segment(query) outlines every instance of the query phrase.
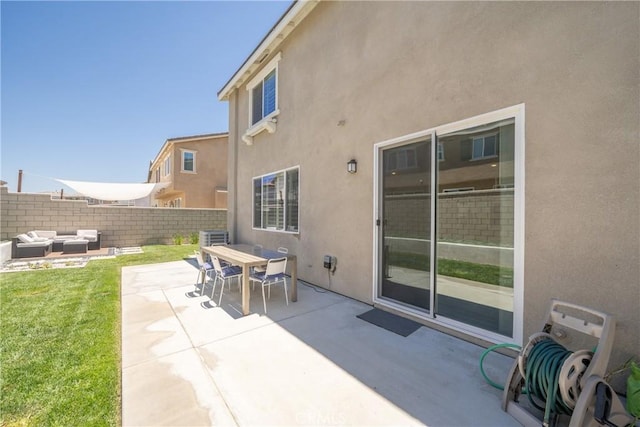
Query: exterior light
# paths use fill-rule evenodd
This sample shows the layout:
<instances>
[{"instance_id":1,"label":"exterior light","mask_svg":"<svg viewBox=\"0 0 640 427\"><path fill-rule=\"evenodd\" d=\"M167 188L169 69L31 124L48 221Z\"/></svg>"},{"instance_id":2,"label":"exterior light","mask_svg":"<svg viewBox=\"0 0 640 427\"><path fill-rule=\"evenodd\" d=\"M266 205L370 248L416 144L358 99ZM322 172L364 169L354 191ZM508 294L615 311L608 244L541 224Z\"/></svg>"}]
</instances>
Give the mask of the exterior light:
<instances>
[{"instance_id":1,"label":"exterior light","mask_svg":"<svg viewBox=\"0 0 640 427\"><path fill-rule=\"evenodd\" d=\"M357 171L357 162L355 159L351 159L347 164L347 171L352 174L355 174Z\"/></svg>"}]
</instances>

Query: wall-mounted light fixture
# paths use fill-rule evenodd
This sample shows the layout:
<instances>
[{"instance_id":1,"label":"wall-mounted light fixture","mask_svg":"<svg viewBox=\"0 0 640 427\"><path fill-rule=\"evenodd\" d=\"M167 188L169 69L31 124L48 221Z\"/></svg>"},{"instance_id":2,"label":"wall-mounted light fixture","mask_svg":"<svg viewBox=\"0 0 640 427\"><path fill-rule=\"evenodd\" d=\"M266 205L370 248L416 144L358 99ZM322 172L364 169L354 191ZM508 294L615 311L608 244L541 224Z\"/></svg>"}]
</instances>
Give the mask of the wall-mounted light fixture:
<instances>
[{"instance_id":1,"label":"wall-mounted light fixture","mask_svg":"<svg viewBox=\"0 0 640 427\"><path fill-rule=\"evenodd\" d=\"M357 171L357 162L355 159L351 159L347 164L347 171L352 174L355 174Z\"/></svg>"}]
</instances>

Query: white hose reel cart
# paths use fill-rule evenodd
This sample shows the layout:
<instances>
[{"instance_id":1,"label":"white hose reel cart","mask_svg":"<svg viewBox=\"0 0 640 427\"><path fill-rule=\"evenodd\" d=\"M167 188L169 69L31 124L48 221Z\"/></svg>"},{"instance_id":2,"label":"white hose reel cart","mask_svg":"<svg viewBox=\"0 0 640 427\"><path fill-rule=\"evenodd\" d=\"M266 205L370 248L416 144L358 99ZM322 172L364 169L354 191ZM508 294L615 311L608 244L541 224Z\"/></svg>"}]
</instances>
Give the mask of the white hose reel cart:
<instances>
[{"instance_id":1,"label":"white hose reel cart","mask_svg":"<svg viewBox=\"0 0 640 427\"><path fill-rule=\"evenodd\" d=\"M631 426L635 419L628 414L612 388L603 380L614 341L615 320L612 316L592 309L553 299L542 332L532 335L513 364L504 388L502 409L510 414L524 426L566 425L570 427L601 426Z\"/></svg>"}]
</instances>

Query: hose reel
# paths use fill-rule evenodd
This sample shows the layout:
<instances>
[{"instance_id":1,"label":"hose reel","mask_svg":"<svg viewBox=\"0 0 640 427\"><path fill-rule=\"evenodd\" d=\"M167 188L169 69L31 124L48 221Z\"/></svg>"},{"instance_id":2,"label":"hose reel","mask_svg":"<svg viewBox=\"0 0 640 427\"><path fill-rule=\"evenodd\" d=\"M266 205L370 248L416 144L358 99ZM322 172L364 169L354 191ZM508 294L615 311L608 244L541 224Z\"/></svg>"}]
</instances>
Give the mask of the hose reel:
<instances>
[{"instance_id":1,"label":"hose reel","mask_svg":"<svg viewBox=\"0 0 640 427\"><path fill-rule=\"evenodd\" d=\"M573 304L552 300L546 321L541 332L532 335L511 368L504 390L502 408L525 426L556 425L570 416L568 427L601 426L602 415L598 410L597 396L605 392L596 393L596 389L607 390L609 412L604 416L610 424L624 426L633 422L633 418L628 415L610 387L603 379L613 344L615 325L615 319L607 314ZM587 349L569 350L566 346L580 342L592 342L594 337L598 341Z\"/></svg>"},{"instance_id":2,"label":"hose reel","mask_svg":"<svg viewBox=\"0 0 640 427\"><path fill-rule=\"evenodd\" d=\"M562 364L557 375L557 381L558 391L564 405L570 410L574 409L581 390L580 381L587 369L593 357L593 352L586 350L580 350L576 352L571 352L565 349L558 343L559 351L564 350L566 353ZM556 342L550 334L544 332L540 332L531 336L528 342L519 354L517 361L520 374L523 378L527 379L527 372L526 368L527 364L534 365L536 361L530 359L532 352L539 343L552 342Z\"/></svg>"}]
</instances>

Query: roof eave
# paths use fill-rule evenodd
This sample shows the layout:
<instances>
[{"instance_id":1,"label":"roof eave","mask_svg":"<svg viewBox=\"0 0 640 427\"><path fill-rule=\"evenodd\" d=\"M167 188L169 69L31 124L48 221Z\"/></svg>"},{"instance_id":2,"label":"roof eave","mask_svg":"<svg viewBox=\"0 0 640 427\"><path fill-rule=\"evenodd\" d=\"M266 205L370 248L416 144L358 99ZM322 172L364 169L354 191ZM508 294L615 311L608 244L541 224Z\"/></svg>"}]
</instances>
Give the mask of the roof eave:
<instances>
[{"instance_id":1,"label":"roof eave","mask_svg":"<svg viewBox=\"0 0 640 427\"><path fill-rule=\"evenodd\" d=\"M296 0L289 8L245 61L218 93L218 100L223 101L228 100L231 93L238 88L250 78L267 58L276 51L278 47L317 4L321 0Z\"/></svg>"}]
</instances>

